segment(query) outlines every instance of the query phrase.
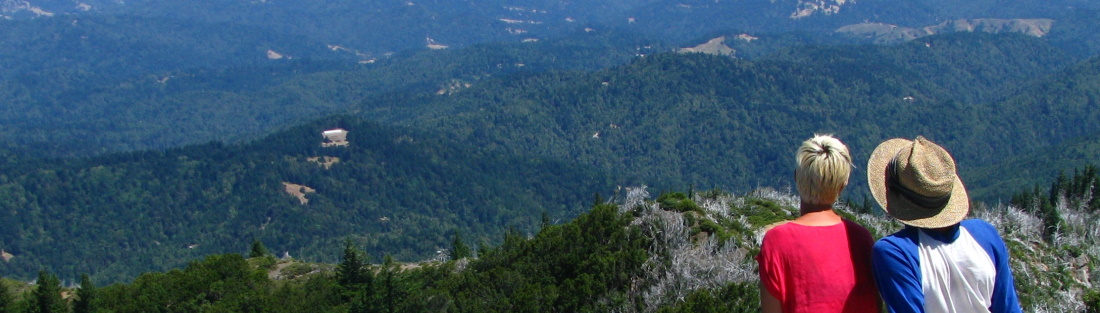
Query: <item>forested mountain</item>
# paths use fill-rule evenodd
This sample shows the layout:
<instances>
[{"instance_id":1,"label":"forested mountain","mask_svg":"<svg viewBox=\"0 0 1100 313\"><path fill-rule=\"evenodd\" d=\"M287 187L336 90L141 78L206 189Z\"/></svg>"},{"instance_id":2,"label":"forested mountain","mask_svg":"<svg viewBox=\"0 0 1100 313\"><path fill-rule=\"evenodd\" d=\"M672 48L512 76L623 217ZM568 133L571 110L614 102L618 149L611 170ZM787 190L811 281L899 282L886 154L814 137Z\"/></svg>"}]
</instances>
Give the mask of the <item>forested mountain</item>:
<instances>
[{"instance_id":1,"label":"forested mountain","mask_svg":"<svg viewBox=\"0 0 1100 313\"><path fill-rule=\"evenodd\" d=\"M333 261L343 239L350 239L373 256L391 255L401 260L429 259L457 231L478 242L496 238L508 227L525 233L540 225L540 219L570 219L598 193L612 194L616 183L606 172L538 157L514 157L480 149L428 132L390 127L346 117L325 119L303 125L242 145L205 144L158 151L131 152L86 159L56 159L5 163L0 171L0 209L5 225L0 231L0 248L15 257L0 263L2 275L27 279L42 267L70 280L83 272L102 282L126 280L141 272L167 270L204 255L239 250L254 238L265 241L274 251L312 260ZM347 146L322 147L322 131L339 128L347 130Z\"/></svg>"},{"instance_id":2,"label":"forested mountain","mask_svg":"<svg viewBox=\"0 0 1100 313\"><path fill-rule=\"evenodd\" d=\"M517 71L575 70L599 68L625 63L637 53L659 46L644 39L613 32L582 32L570 37L533 43L489 44L460 50L411 52L367 64L336 60L267 60L237 64L229 61L209 64L223 67L170 70L174 67L158 61L175 55L156 55L150 58L137 54L119 53L118 62L134 65L118 71L132 71L113 76L107 73L115 70L114 64L88 64L71 67L61 63L49 68L30 69L9 80L0 80L0 93L4 100L0 138L19 144L49 147L49 156L84 156L107 152L170 147L216 140L232 142L236 138L254 138L278 128L333 113L351 110L354 104L369 96L394 93L429 94ZM152 73L135 76L143 65ZM111 47L120 50L125 44Z\"/></svg>"},{"instance_id":3,"label":"forested mountain","mask_svg":"<svg viewBox=\"0 0 1100 313\"><path fill-rule=\"evenodd\" d=\"M1020 91L1000 102L995 107L998 113L1012 120L1012 128L1034 129L1016 134L1005 134L1001 132L990 132L1009 140L1028 142L1045 137L1060 129L1068 131L1062 139L1020 153L991 145L986 152L1006 155L1005 162L980 164L968 172L973 174L978 197L990 200L997 196L1003 197L1014 190L1026 189L1038 183L1034 178L1051 176L1095 163L1100 154L1100 148L1097 144L1100 137L1100 132L1091 127L1098 117L1096 110L1100 96L1100 58L1095 58L1046 79L1027 86L1021 86Z\"/></svg>"},{"instance_id":4,"label":"forested mountain","mask_svg":"<svg viewBox=\"0 0 1100 313\"><path fill-rule=\"evenodd\" d=\"M1076 57L1096 55L1098 27L1094 2L976 1L962 7L929 0L898 3L879 1L842 2L768 1L687 2L677 1L594 1L581 3L531 0L477 2L431 1L378 1L365 4L354 1L328 1L320 3L220 0L188 1L91 1L43 0L1 2L0 9L12 19L0 21L4 45L0 45L0 93L6 113L0 139L19 145L46 146L50 156L77 156L194 144L244 134L265 134L283 126L346 110L376 93L438 91L509 72L554 69L595 69L624 63L632 55L651 55L722 36L745 38L726 40L739 58L765 58L776 50L802 45L850 43L854 40L833 33L839 26L863 22L919 27L955 18L1053 19L1046 41ZM455 42L446 52L429 50L427 39L432 37L434 49ZM921 69L917 73L936 73L944 68ZM958 55L960 62L984 55ZM956 89L976 89L962 83Z\"/></svg>"},{"instance_id":5,"label":"forested mountain","mask_svg":"<svg viewBox=\"0 0 1100 313\"><path fill-rule=\"evenodd\" d=\"M682 249L691 240L738 262L751 253L759 227L792 214L791 196L747 197L696 191L719 188L741 194L764 187L789 189L792 151L814 133L834 133L851 147L857 176L874 145L888 138L924 135L951 150L971 191L993 209L975 214L1003 219L1002 230L1011 230L1024 286L1053 291L1028 296L1029 309L1056 302L1080 308L1080 292L1092 277L1081 277L1079 256L1095 257L1091 235L1051 212L1093 221L1090 196L1078 185L1071 197L1033 186L1060 171L1071 171L1096 156L1100 62L1100 5L1087 0L869 1L748 0L744 1L304 1L0 0L0 222L0 275L29 281L42 268L69 282L85 272L98 282L126 282L145 271L165 271L209 255L242 251L254 239L303 260L335 263L345 239L373 260L415 261L439 256L458 234L483 249L476 260L425 266L423 270L396 271L394 261L367 271L403 281L401 298L386 305L473 311L577 311L615 309L686 311L722 295L751 295L755 286L739 266L738 278L698 285L657 279L673 272L652 228L678 224ZM296 282L272 282L234 256L220 255L165 274L150 274L104 291L120 311L148 311L124 299L165 299L193 305L287 309L315 306L342 312L382 300L379 289L341 285L330 274L308 275ZM895 45L874 45L836 30L863 22L887 28L936 28L953 34L924 34ZM158 288L212 272L244 275L198 288L255 287L163 297ZM572 222L599 193L617 202L643 184L660 191L689 189L685 194L667 193L652 202L598 203L591 212ZM323 130L346 129L350 146L321 147ZM859 217L882 234L895 225L875 221L862 207ZM724 56L673 51L706 43ZM845 197L861 201L864 181L854 179ZM673 274L728 279L698 263L700 272ZM993 206L1023 188L1011 207ZM1068 264L1076 265L1050 271L1029 264ZM644 224L655 215L671 224ZM306 297L318 303L280 303ZM1017 19L1042 20L1020 28Z\"/></svg>"},{"instance_id":6,"label":"forested mountain","mask_svg":"<svg viewBox=\"0 0 1100 313\"><path fill-rule=\"evenodd\" d=\"M955 34L930 37L898 46L808 46L778 50L752 60L702 54L654 53L611 68L591 70L628 59L645 40L625 38L614 53L585 41L549 41L530 44L557 52L531 48L528 44L475 46L466 50L422 52L366 66L323 62L291 62L282 67L246 66L219 71L184 73L165 83L153 82L72 97L102 102L97 111L75 110L40 124L26 148L14 145L3 170L1 205L14 226L0 230L2 248L16 255L4 271L27 277L44 264L67 278L86 271L98 280L121 281L141 271L170 268L201 255L227 252L255 237L295 256L318 258L329 255L343 237L354 236L373 256L387 253L406 261L428 257L456 230L485 241L511 226L529 230L543 211L552 218L569 219L596 193L611 194L616 187L647 184L657 190L694 188L742 191L764 186L789 189L792 149L814 133L835 133L851 147L856 160L865 160L873 146L886 138L924 135L952 150L969 184L970 169L1007 160L1011 156L1050 149L1068 139L1097 132L1090 94L1097 92L1095 59L1079 64L1041 39L1019 35ZM188 136L234 142L102 155L91 158L31 159L21 157L21 149L97 149L105 142L187 142ZM338 127L350 130L351 147L320 148L320 131ZM355 117L325 118L261 137L264 127L279 127L307 115L343 111ZM8 127L33 123L14 107L5 113ZM865 189L861 180L853 180L848 197L859 199ZM306 204L286 193L305 190L312 189ZM108 135L89 135L100 129L130 130ZM574 58L560 59L561 51L575 51ZM326 156L341 160L325 169ZM201 125L198 131L183 127L189 123ZM259 81L232 83L260 76Z\"/></svg>"},{"instance_id":7,"label":"forested mountain","mask_svg":"<svg viewBox=\"0 0 1100 313\"><path fill-rule=\"evenodd\" d=\"M0 46L1 64L0 80L9 81L37 80L44 84L62 83L56 89L67 89L80 84L91 84L79 78L118 80L186 69L214 68L275 62L268 54L269 50L288 58L328 59L351 58L326 48L307 37L283 35L262 28L233 24L197 24L182 20L124 16L89 15L64 18L6 21L0 22L0 39L4 44Z\"/></svg>"},{"instance_id":8,"label":"forested mountain","mask_svg":"<svg viewBox=\"0 0 1100 313\"><path fill-rule=\"evenodd\" d=\"M790 156L793 146L816 132L833 133L849 144L856 159L864 161L876 143L889 138L924 135L948 147L963 166L996 163L1009 155L1032 151L1098 129L1091 125L1050 125L1017 122L1019 117L1034 114L1035 104L994 105L1018 91L1012 82L1028 83L1072 62L1038 40L1021 36L957 34L891 47L800 48L753 61L698 54L648 56L626 66L580 75L569 73L534 74L483 83L449 96L397 97L363 103L364 115L401 124L437 129L493 150L570 160L612 172L636 173L652 186L671 188L693 184L705 189L715 187L737 191L758 186L789 186ZM1051 111L1049 118L1070 120L1090 116L1092 108L1086 105ZM986 153L992 146L1004 153Z\"/></svg>"},{"instance_id":9,"label":"forested mountain","mask_svg":"<svg viewBox=\"0 0 1100 313\"><path fill-rule=\"evenodd\" d=\"M1051 19L1077 22L1097 23L1066 18L1081 11L1100 9L1096 2L1084 0L1066 0L1048 1L1026 0L1001 1L991 0L969 1L964 4L940 0L917 0L905 1L875 0L857 1L747 0L743 1L661 0L632 1L610 0L571 2L542 0L442 1L373 1L369 3L348 0L326 1L322 3L236 0L155 1L148 0L109 1L30 0L0 2L0 14L16 19L96 15L121 15L185 20L202 24L237 24L263 28L277 33L309 37L324 44L345 47L372 57L386 53L426 47L461 46L485 42L517 42L530 39L546 39L586 28L606 29L613 28L630 29L665 42L680 42L713 32L734 29L755 34L807 31L824 36L843 26L868 22L913 27L923 27L959 19Z\"/></svg>"}]
</instances>

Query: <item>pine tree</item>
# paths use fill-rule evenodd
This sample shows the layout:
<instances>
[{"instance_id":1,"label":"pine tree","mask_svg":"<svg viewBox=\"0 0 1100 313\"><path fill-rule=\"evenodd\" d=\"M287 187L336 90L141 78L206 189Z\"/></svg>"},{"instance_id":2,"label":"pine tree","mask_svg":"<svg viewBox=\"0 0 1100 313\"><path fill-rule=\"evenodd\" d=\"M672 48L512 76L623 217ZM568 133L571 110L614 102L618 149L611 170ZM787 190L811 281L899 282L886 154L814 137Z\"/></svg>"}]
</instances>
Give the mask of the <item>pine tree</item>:
<instances>
[{"instance_id":1,"label":"pine tree","mask_svg":"<svg viewBox=\"0 0 1100 313\"><path fill-rule=\"evenodd\" d=\"M89 313L96 312L97 310L95 303L98 291L96 287L92 282L87 274L81 274L81 280L80 287L76 294L77 294L77 298L73 304L73 313Z\"/></svg>"},{"instance_id":2,"label":"pine tree","mask_svg":"<svg viewBox=\"0 0 1100 313\"><path fill-rule=\"evenodd\" d=\"M374 298L374 291L370 288L363 288L362 292L357 293L351 301L349 308L348 313L376 313L380 311Z\"/></svg>"},{"instance_id":3,"label":"pine tree","mask_svg":"<svg viewBox=\"0 0 1100 313\"><path fill-rule=\"evenodd\" d=\"M396 275L397 273L397 265L390 255L385 256L381 274L382 278L383 303L387 313L393 313L397 312L397 304L401 295Z\"/></svg>"},{"instance_id":4,"label":"pine tree","mask_svg":"<svg viewBox=\"0 0 1100 313\"><path fill-rule=\"evenodd\" d=\"M471 257L473 252L471 248L462 240L461 236L457 230L454 234L453 246L451 250L451 256L452 260L459 260L464 258Z\"/></svg>"},{"instance_id":5,"label":"pine tree","mask_svg":"<svg viewBox=\"0 0 1100 313\"><path fill-rule=\"evenodd\" d=\"M250 258L263 257L268 255L269 253L267 249L262 242L255 238L252 243L250 252L249 256Z\"/></svg>"},{"instance_id":6,"label":"pine tree","mask_svg":"<svg viewBox=\"0 0 1100 313\"><path fill-rule=\"evenodd\" d=\"M66 302L61 296L61 284L58 278L44 270L40 270L36 286L32 293L32 305L29 310L34 313L64 313L68 312L68 307Z\"/></svg>"},{"instance_id":7,"label":"pine tree","mask_svg":"<svg viewBox=\"0 0 1100 313\"><path fill-rule=\"evenodd\" d=\"M544 229L549 226L550 226L551 222L551 220L547 212L544 210L541 215L541 228L539 229Z\"/></svg>"},{"instance_id":8,"label":"pine tree","mask_svg":"<svg viewBox=\"0 0 1100 313\"><path fill-rule=\"evenodd\" d=\"M5 283L0 278L0 313L13 313L14 309L13 305L14 299L10 291Z\"/></svg>"},{"instance_id":9,"label":"pine tree","mask_svg":"<svg viewBox=\"0 0 1100 313\"><path fill-rule=\"evenodd\" d=\"M337 283L347 291L354 291L364 287L368 282L370 276L361 252L356 248L350 239L345 241L345 248L343 254L343 260L337 267Z\"/></svg>"}]
</instances>

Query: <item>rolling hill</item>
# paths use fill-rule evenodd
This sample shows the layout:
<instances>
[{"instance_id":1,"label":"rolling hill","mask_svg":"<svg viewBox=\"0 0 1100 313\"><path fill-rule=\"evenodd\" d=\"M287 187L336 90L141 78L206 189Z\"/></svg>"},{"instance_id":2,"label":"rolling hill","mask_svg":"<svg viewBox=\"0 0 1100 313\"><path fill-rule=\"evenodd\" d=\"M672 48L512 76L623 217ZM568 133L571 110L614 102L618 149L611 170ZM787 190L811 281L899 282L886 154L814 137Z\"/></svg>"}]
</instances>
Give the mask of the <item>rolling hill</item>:
<instances>
[{"instance_id":1,"label":"rolling hill","mask_svg":"<svg viewBox=\"0 0 1100 313\"><path fill-rule=\"evenodd\" d=\"M325 118L263 135L246 132L226 132L232 142L58 159L22 158L15 151L0 170L0 210L13 225L0 230L1 248L16 256L4 265L4 272L27 277L44 264L67 278L87 271L101 281L123 281L141 272L171 268L202 255L235 251L255 238L296 257L327 260L349 235L376 257L386 253L406 261L431 257L457 231L490 243L509 227L530 230L544 211L552 219L572 219L595 193L614 194L617 186L650 185L654 190L721 189L742 192L760 187L789 188L790 156L797 143L817 132L835 133L851 147L858 168L875 144L891 137L927 136L953 151L971 188L983 188L966 170L1009 160L1011 156L1043 151L1078 136L1100 132L1082 121L1091 119L1095 60L1077 64L1039 39L1019 35L953 34L898 46L802 47L751 60L701 54L653 53L624 65L598 70L554 70L556 65L497 68L515 54L484 45L480 53L447 54L454 58L478 61L439 76L422 77L423 84L385 83L356 95L324 94L376 73L417 76L420 71L325 70L269 79L276 86L300 86L298 91L336 104L361 98L347 116ZM231 70L181 78L162 93L185 96L195 92L239 94L242 103L278 103L280 88L258 93L208 78L233 78ZM348 129L349 147L321 148L321 131L336 128ZM858 199L865 188L861 180L853 180L847 196ZM439 79L459 72L470 80L439 85ZM381 63L378 68L416 63Z\"/></svg>"},{"instance_id":2,"label":"rolling hill","mask_svg":"<svg viewBox=\"0 0 1100 313\"><path fill-rule=\"evenodd\" d=\"M0 212L6 225L0 232L0 248L14 256L0 265L3 276L27 278L42 267L69 279L85 272L102 282L127 280L142 272L168 270L204 255L236 250L255 238L265 242L275 251L306 259L334 261L343 240L352 239L374 256L391 255L401 260L429 259L456 231L477 242L497 238L506 229L527 232L540 224L540 218L571 219L596 193L612 194L617 183L609 173L543 158L509 156L485 151L432 133L380 125L348 117L335 117L304 124L246 144L228 145L213 143L165 150L112 154L94 158L14 161L2 167ZM323 147L323 130L346 129L347 146Z\"/></svg>"}]
</instances>

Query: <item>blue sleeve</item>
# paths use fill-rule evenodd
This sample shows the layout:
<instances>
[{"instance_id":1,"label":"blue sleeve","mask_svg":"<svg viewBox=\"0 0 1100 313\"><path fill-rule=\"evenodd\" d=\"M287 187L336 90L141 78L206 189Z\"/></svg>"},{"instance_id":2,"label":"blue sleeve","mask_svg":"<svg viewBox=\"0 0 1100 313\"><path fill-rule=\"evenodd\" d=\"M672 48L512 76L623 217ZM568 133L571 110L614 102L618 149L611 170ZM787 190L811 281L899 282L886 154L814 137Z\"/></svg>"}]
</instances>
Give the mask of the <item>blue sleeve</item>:
<instances>
[{"instance_id":1,"label":"blue sleeve","mask_svg":"<svg viewBox=\"0 0 1100 313\"><path fill-rule=\"evenodd\" d=\"M881 239L874 244L872 252L872 270L881 296L886 305L889 312L894 313L924 312L924 299L919 262L919 258L916 254L916 246L911 238L907 238L902 234L905 230L901 232Z\"/></svg>"},{"instance_id":2,"label":"blue sleeve","mask_svg":"<svg viewBox=\"0 0 1100 313\"><path fill-rule=\"evenodd\" d=\"M1005 244L995 228L983 220L972 219L963 221L962 225L983 247L993 260L996 272L993 296L990 309L991 313L1022 313L1015 288L1009 260L1009 254Z\"/></svg>"}]
</instances>

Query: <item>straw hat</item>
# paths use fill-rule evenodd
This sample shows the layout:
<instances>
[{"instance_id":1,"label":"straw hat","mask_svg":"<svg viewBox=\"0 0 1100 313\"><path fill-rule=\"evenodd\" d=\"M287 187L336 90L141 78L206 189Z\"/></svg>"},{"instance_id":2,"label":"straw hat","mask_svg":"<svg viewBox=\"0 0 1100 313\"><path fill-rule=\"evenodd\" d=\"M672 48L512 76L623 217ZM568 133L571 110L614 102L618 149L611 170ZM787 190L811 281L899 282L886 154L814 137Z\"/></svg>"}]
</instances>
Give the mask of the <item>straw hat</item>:
<instances>
[{"instance_id":1,"label":"straw hat","mask_svg":"<svg viewBox=\"0 0 1100 313\"><path fill-rule=\"evenodd\" d=\"M915 140L899 139L890 139L880 144L872 153L867 165L868 181L873 197L888 214L905 224L921 228L940 228L955 225L964 219L969 211L969 200L966 190L957 175L954 160L945 149L919 135Z\"/></svg>"}]
</instances>

